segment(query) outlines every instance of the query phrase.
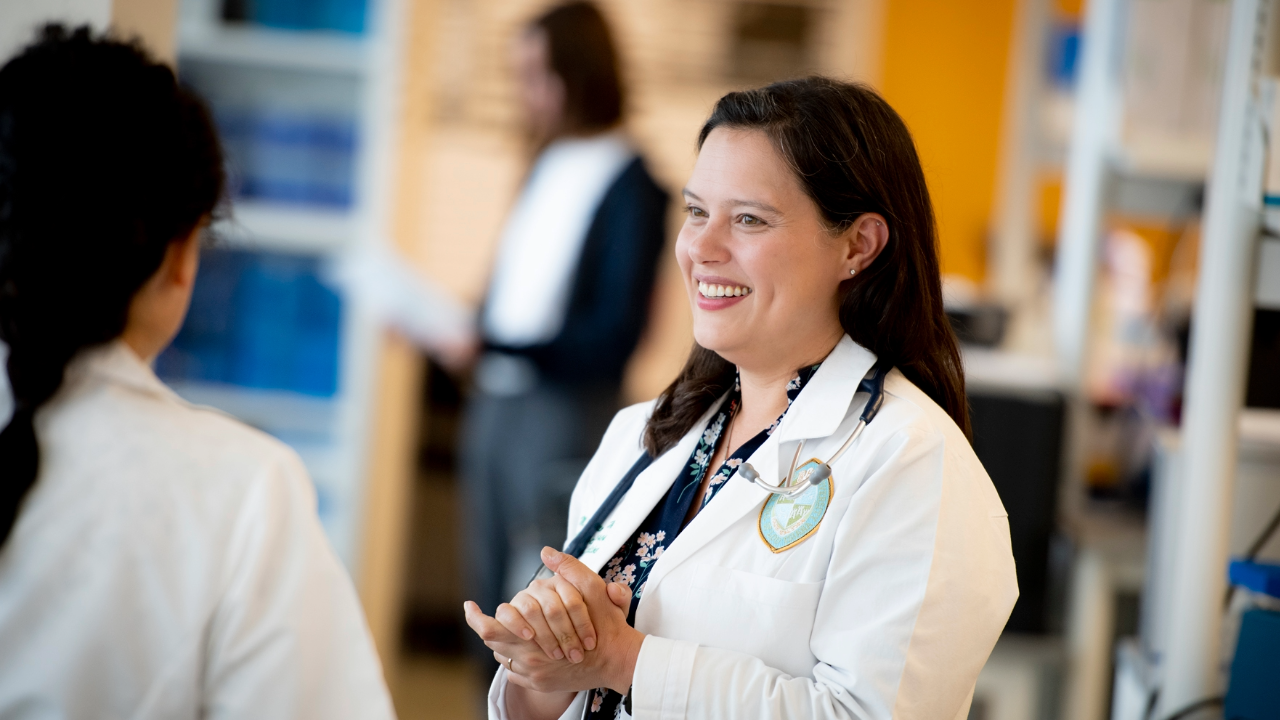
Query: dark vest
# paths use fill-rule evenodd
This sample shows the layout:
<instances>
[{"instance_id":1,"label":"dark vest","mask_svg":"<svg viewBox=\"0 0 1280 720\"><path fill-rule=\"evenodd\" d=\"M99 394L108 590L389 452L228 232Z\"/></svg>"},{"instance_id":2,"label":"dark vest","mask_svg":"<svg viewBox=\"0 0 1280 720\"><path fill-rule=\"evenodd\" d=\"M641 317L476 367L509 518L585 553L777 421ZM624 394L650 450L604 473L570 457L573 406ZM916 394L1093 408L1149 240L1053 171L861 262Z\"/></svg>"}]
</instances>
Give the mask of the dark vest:
<instances>
[{"instance_id":1,"label":"dark vest","mask_svg":"<svg viewBox=\"0 0 1280 720\"><path fill-rule=\"evenodd\" d=\"M525 346L500 345L485 338L486 349L526 357L538 368L540 382L583 387L617 386L647 322L658 259L665 245L665 227L669 198L648 173L640 156L630 162L607 190L591 222L574 273L570 297L561 331L550 342Z\"/></svg>"}]
</instances>

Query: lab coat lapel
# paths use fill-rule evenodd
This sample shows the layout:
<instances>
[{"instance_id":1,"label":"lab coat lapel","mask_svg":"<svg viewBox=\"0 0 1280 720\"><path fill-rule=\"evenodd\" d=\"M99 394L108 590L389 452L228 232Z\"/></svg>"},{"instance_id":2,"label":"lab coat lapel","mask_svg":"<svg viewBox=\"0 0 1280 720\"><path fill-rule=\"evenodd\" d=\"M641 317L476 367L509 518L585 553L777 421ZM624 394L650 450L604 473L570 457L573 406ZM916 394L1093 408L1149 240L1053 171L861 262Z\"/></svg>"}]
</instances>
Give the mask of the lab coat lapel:
<instances>
[{"instance_id":1,"label":"lab coat lapel","mask_svg":"<svg viewBox=\"0 0 1280 720\"><path fill-rule=\"evenodd\" d=\"M633 537L639 526L657 504L663 500L688 459L711 416L720 405L722 399L716 401L699 422L674 446L659 457L637 477L633 485L604 523L604 527L589 543L580 560L597 573L622 545ZM601 500L612 489L610 485L602 491ZM606 482L615 483L621 478L612 478Z\"/></svg>"},{"instance_id":2,"label":"lab coat lapel","mask_svg":"<svg viewBox=\"0 0 1280 720\"><path fill-rule=\"evenodd\" d=\"M769 495L766 491L743 479L735 472L724 487L715 497L681 532L673 543L669 545L651 572L646 584L646 596L661 583L663 577L724 531L744 515L759 508ZM772 467L777 465L778 445L776 438L772 437L754 452L748 460L755 468Z\"/></svg>"},{"instance_id":3,"label":"lab coat lapel","mask_svg":"<svg viewBox=\"0 0 1280 720\"><path fill-rule=\"evenodd\" d=\"M812 440L826 438L835 432L847 416L859 384L877 360L872 353L845 336L836 346L790 407L778 428L747 460L767 482L775 483L785 473L801 438L808 441L801 463L818 447ZM711 503L697 515L666 550L648 578L646 594L652 593L665 575L750 512L757 512L770 493L743 479L735 472Z\"/></svg>"},{"instance_id":4,"label":"lab coat lapel","mask_svg":"<svg viewBox=\"0 0 1280 720\"><path fill-rule=\"evenodd\" d=\"M846 335L835 347L787 412L775 435L784 446L789 442L827 437L834 433L843 421L860 383L876 362L876 355L855 342ZM784 460L789 463L791 458L788 454Z\"/></svg>"}]
</instances>

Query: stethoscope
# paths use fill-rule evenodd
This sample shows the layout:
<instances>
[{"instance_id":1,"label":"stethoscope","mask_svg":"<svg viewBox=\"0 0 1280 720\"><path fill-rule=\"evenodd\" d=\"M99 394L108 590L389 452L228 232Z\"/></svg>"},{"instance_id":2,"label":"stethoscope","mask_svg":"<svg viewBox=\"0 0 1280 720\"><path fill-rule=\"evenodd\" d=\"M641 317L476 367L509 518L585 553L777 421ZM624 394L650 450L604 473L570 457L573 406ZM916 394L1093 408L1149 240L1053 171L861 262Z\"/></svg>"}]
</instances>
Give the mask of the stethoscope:
<instances>
[{"instance_id":1,"label":"stethoscope","mask_svg":"<svg viewBox=\"0 0 1280 720\"><path fill-rule=\"evenodd\" d=\"M792 458L786 475L782 476L777 485L771 485L764 480L750 463L745 463L738 468L737 475L751 482L770 493L790 498L796 497L830 477L832 473L831 466L854 442L878 413L883 403L884 384L891 365L886 363L877 363L868 376L861 381L858 390L869 394L868 401L850 436L826 462L819 463L814 470L801 480L793 482L798 460L804 448L805 440L801 440Z\"/></svg>"},{"instance_id":2,"label":"stethoscope","mask_svg":"<svg viewBox=\"0 0 1280 720\"><path fill-rule=\"evenodd\" d=\"M831 476L831 465L848 449L877 414L882 406L885 380L893 365L889 363L877 363L859 385L858 391L870 394L867 403L851 435L833 455L806 478L796 483L790 482L805 442L800 442L787 473L776 486L765 483L749 462L739 466L737 473L770 493L787 497L797 496ZM635 462L573 539L564 547L564 552L576 558L580 558L591 540L621 501L637 477L653 462L654 458L645 451ZM543 564L533 575L530 582L551 577L555 574Z\"/></svg>"}]
</instances>

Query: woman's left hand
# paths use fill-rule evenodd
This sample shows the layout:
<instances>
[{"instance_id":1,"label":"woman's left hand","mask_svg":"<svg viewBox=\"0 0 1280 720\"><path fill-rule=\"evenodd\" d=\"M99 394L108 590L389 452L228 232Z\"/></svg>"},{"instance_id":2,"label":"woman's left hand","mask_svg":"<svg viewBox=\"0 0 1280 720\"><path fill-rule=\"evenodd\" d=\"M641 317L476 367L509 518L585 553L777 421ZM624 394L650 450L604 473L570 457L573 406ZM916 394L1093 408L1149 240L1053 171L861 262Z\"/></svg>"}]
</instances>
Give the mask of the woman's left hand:
<instances>
[{"instance_id":1,"label":"woman's left hand","mask_svg":"<svg viewBox=\"0 0 1280 720\"><path fill-rule=\"evenodd\" d=\"M572 556L547 548L542 553L547 567L574 586L582 596L597 638L594 649L586 652L582 662L573 663L567 658L556 660L549 657L534 639L525 640L509 630L499 621L482 613L474 602L464 604L467 623L494 653L499 662L508 667L511 681L519 686L541 692L579 691L606 686L625 695L632 682L632 676L644 635L627 624L626 618L631 594L624 585L609 584Z\"/></svg>"}]
</instances>

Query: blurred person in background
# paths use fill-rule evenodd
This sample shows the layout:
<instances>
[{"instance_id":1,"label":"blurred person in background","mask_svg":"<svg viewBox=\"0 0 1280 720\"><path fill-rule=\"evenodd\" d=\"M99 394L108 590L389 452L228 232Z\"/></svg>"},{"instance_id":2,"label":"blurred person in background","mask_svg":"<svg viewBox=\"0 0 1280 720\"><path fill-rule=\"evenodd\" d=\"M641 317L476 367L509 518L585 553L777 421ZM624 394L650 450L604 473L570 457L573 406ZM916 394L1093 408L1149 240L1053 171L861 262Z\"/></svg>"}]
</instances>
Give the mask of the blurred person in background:
<instances>
[{"instance_id":1,"label":"blurred person in background","mask_svg":"<svg viewBox=\"0 0 1280 720\"><path fill-rule=\"evenodd\" d=\"M668 200L621 129L625 98L615 46L603 15L590 3L576 2L553 8L526 25L514 46L514 65L527 138L536 156L502 234L489 287L479 318L482 348L474 373L474 393L466 410L460 450L469 535L464 539L470 596L489 613L523 586L538 565L541 546L561 543L571 490L617 407L623 370L645 328L658 258L663 247ZM477 643L478 657L492 664L492 655Z\"/></svg>"},{"instance_id":2,"label":"blurred person in background","mask_svg":"<svg viewBox=\"0 0 1280 720\"><path fill-rule=\"evenodd\" d=\"M0 388L0 678L0 718L393 718L395 713L351 582L321 531L313 487L298 457L282 443L212 410L186 404L157 378L149 365L174 337L185 318L198 267L200 235L220 202L225 182L220 144L205 106L137 46L54 25L0 70L0 334L9 384Z\"/></svg>"}]
</instances>

